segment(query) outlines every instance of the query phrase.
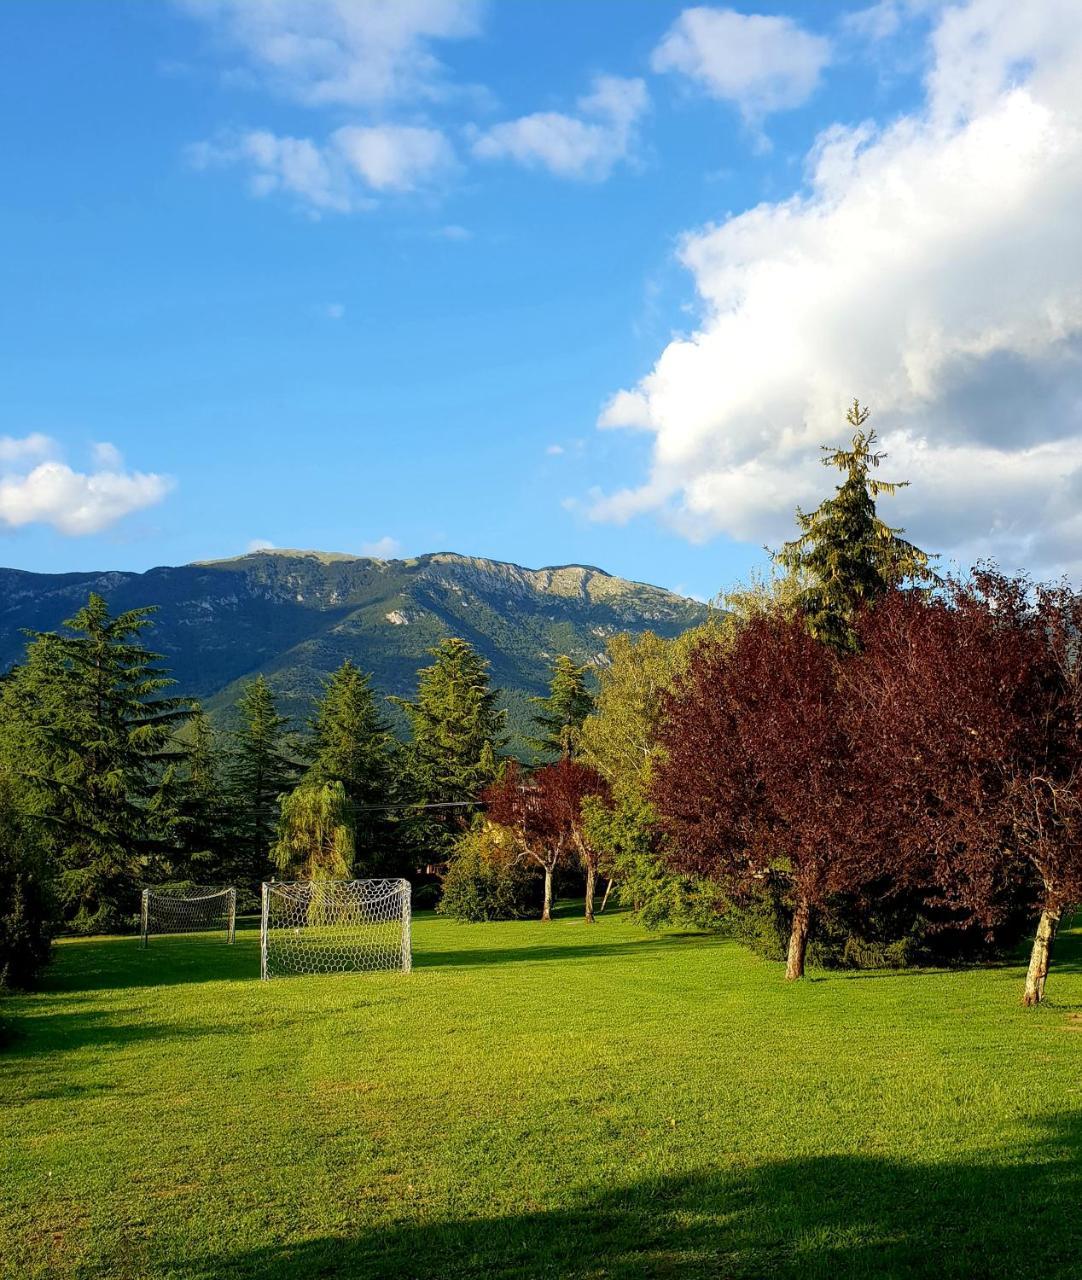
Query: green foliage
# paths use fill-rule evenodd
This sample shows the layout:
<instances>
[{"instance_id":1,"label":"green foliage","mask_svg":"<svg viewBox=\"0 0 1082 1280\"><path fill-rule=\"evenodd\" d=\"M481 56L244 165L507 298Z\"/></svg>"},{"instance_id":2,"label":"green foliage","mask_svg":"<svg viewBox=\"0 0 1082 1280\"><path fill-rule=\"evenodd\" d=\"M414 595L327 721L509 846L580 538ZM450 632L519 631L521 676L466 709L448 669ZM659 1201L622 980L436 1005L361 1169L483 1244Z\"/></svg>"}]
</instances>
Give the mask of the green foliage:
<instances>
[{"instance_id":1,"label":"green foliage","mask_svg":"<svg viewBox=\"0 0 1082 1280\"><path fill-rule=\"evenodd\" d=\"M823 447L823 464L837 468L845 477L833 498L825 499L814 512L796 511L800 534L774 556L779 566L805 584L799 592L799 602L812 636L841 651L852 651L857 647L852 622L861 605L874 602L894 586L907 582L926 583L934 581L929 555L901 537L902 530L886 525L876 514L876 500L880 494L891 495L909 482L885 482L871 475L885 455L874 451L875 432L862 430L870 412L855 400L846 417L855 431L850 450Z\"/></svg>"},{"instance_id":2,"label":"green foliage","mask_svg":"<svg viewBox=\"0 0 1082 1280\"><path fill-rule=\"evenodd\" d=\"M231 818L225 794L222 773L222 753L218 735L204 711L196 707L181 739L182 759L168 766L161 788L163 818L167 826L169 847L159 857L161 873L174 880L191 880L200 885L217 881L229 856Z\"/></svg>"},{"instance_id":3,"label":"green foliage","mask_svg":"<svg viewBox=\"0 0 1082 1280\"><path fill-rule=\"evenodd\" d=\"M579 754L582 724L593 708L593 698L586 686L585 667L577 666L568 655L560 655L553 662L548 695L530 699L539 709L532 719L541 732L530 743L542 757L568 758Z\"/></svg>"},{"instance_id":4,"label":"green foliage","mask_svg":"<svg viewBox=\"0 0 1082 1280\"><path fill-rule=\"evenodd\" d=\"M392 861L396 830L387 810L381 808L398 798L398 783L395 770L397 748L389 726L380 711L368 677L348 659L324 684L324 691L310 723L311 735L305 749L310 762L303 779L306 787L340 783L351 812L354 846L353 861L369 875L385 870Z\"/></svg>"},{"instance_id":5,"label":"green foliage","mask_svg":"<svg viewBox=\"0 0 1082 1280\"><path fill-rule=\"evenodd\" d=\"M31 988L49 959L54 920L53 886L48 856L32 824L19 812L16 786L11 778L0 774L0 988Z\"/></svg>"},{"instance_id":6,"label":"green foliage","mask_svg":"<svg viewBox=\"0 0 1082 1280\"><path fill-rule=\"evenodd\" d=\"M443 893L436 911L459 921L476 922L521 919L529 913L536 888L536 878L529 873L518 855L513 833L487 821L474 826L456 841L443 882Z\"/></svg>"},{"instance_id":7,"label":"green foliage","mask_svg":"<svg viewBox=\"0 0 1082 1280\"><path fill-rule=\"evenodd\" d=\"M290 789L298 773L298 767L287 750L287 718L278 714L268 682L260 675L247 685L238 703L240 726L232 735L231 748L227 757L226 790L233 808L233 825L236 849L230 870L233 878L254 883L262 878L268 869L269 850L276 839L280 797Z\"/></svg>"},{"instance_id":8,"label":"green foliage","mask_svg":"<svg viewBox=\"0 0 1082 1280\"><path fill-rule=\"evenodd\" d=\"M173 736L192 711L186 700L161 694L172 682L156 664L161 658L138 642L155 610L143 607L111 617L102 597L92 594L84 607L66 623L66 634L36 633L28 647L25 663L4 683L0 713L0 752L9 773L19 780L20 801L37 822L59 871L59 894L68 926L77 932L92 933L115 930L134 919L137 882L163 848L169 824L161 790L163 770L179 756Z\"/></svg>"},{"instance_id":9,"label":"green foliage","mask_svg":"<svg viewBox=\"0 0 1082 1280\"><path fill-rule=\"evenodd\" d=\"M403 754L412 796L421 803L476 801L482 789L497 777L499 753L506 744L504 729L506 714L497 708L497 692L490 687L487 662L464 639L448 638L429 651L434 662L420 671L415 701L396 700L407 714L412 736ZM415 819L412 836L420 847L438 851L461 825L458 812L434 810Z\"/></svg>"},{"instance_id":10,"label":"green foliage","mask_svg":"<svg viewBox=\"0 0 1082 1280\"><path fill-rule=\"evenodd\" d=\"M354 815L342 781L317 783L306 781L290 793L282 797L277 841L272 850L272 858L282 878L291 880L346 879L352 875L355 856Z\"/></svg>"},{"instance_id":11,"label":"green foliage","mask_svg":"<svg viewBox=\"0 0 1082 1280\"><path fill-rule=\"evenodd\" d=\"M706 930L718 927L722 900L717 888L707 881L671 872L662 856L661 839L653 809L644 801L625 798L609 808L596 798L588 798L582 806L587 839L601 852L600 874L613 881L615 902L630 909L636 922L651 930L674 926Z\"/></svg>"}]
</instances>

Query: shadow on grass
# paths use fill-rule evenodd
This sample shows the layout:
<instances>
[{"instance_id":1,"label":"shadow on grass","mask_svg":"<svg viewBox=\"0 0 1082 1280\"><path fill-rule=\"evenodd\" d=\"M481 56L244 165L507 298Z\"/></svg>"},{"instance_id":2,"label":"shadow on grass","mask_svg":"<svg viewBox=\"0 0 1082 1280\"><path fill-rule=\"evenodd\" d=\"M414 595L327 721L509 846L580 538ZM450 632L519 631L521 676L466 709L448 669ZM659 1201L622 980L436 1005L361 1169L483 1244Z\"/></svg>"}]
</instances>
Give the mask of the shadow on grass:
<instances>
[{"instance_id":1,"label":"shadow on grass","mask_svg":"<svg viewBox=\"0 0 1082 1280\"><path fill-rule=\"evenodd\" d=\"M930 1277L966 1280L1038 1276L1045 1280L1075 1280L1082 1255L1082 1124L1077 1114L1051 1124L1024 1148L998 1153L986 1163L915 1164L872 1156L830 1155L778 1161L747 1170L704 1170L690 1177L651 1179L504 1216L409 1224L249 1249L229 1249L189 1263L184 1276L288 1280L409 1277L413 1280L535 1280L539 1278L627 1280L640 1277L774 1277L807 1280Z\"/></svg>"},{"instance_id":2,"label":"shadow on grass","mask_svg":"<svg viewBox=\"0 0 1082 1280\"><path fill-rule=\"evenodd\" d=\"M717 935L695 934L667 934L619 942L548 942L539 933L537 941L511 947L483 947L439 950L429 949L416 950L413 955L413 968L504 965L510 963L534 963L588 959L614 959L630 956L640 957L654 953L660 954L681 946L692 944L705 950L713 943L725 941Z\"/></svg>"},{"instance_id":3,"label":"shadow on grass","mask_svg":"<svg viewBox=\"0 0 1082 1280\"><path fill-rule=\"evenodd\" d=\"M8 1061L93 1048L122 1049L141 1042L160 1043L164 1040L176 1040L189 1044L196 1037L243 1034L243 1028L210 1024L204 1026L143 1021L119 1022L113 1012L78 1009L74 1011L53 1012L10 1016L7 1021L9 1035L3 1050L3 1059Z\"/></svg>"}]
</instances>

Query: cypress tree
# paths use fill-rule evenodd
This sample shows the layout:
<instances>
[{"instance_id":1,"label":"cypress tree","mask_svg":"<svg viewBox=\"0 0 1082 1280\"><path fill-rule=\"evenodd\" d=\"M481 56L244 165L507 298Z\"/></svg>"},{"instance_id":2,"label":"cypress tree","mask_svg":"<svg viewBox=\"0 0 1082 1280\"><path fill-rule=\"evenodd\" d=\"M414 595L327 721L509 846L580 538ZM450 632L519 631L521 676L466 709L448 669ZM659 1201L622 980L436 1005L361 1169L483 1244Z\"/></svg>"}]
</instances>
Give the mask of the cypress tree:
<instances>
[{"instance_id":1,"label":"cypress tree","mask_svg":"<svg viewBox=\"0 0 1082 1280\"><path fill-rule=\"evenodd\" d=\"M529 742L540 754L565 760L578 755L583 723L593 709L593 698L586 686L584 675L586 668L577 666L568 655L559 655L553 663L548 697L531 697L539 709L532 719L541 732Z\"/></svg>"},{"instance_id":2,"label":"cypress tree","mask_svg":"<svg viewBox=\"0 0 1082 1280\"><path fill-rule=\"evenodd\" d=\"M807 584L798 593L798 602L812 636L840 651L852 651L857 647L852 622L861 605L875 602L893 587L905 582L928 583L935 581L929 555L900 536L904 530L886 525L876 514L876 499L882 494L892 495L909 482L886 482L871 475L886 455L875 451L875 430L863 430L870 411L855 401L847 413L847 422L855 429L850 450L823 446L823 465L838 469L845 476L834 497L824 500L816 510L807 514L798 508L796 516L801 535L785 544L774 557L779 566Z\"/></svg>"}]
</instances>

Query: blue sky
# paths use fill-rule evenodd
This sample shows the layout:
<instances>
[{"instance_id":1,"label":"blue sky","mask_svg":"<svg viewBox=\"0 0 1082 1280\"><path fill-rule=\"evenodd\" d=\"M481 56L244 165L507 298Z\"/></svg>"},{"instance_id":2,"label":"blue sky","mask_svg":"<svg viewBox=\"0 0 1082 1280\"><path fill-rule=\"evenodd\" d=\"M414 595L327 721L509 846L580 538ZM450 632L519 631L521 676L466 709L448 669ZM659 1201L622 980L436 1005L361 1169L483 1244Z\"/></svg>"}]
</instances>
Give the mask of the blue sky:
<instances>
[{"instance_id":1,"label":"blue sky","mask_svg":"<svg viewBox=\"0 0 1082 1280\"><path fill-rule=\"evenodd\" d=\"M397 0L71 4L10 1L0 8L5 174L0 402L0 562L27 569L141 568L242 552L253 543L400 554L447 549L538 565L576 561L709 597L763 562L762 543L785 535L793 508L829 483L814 456L854 393L872 401L899 467L926 483L902 513L918 540L964 558L990 551L1073 571L1082 448L1073 432L1041 425L1051 407L1077 423L1079 298L1062 283L1078 234L1054 221L1022 295L998 302L987 284L990 254L1053 198L1072 208L1080 156L1064 140L1078 110L1070 5L1040 0L1035 19L1007 24L995 0L945 9L929 0L688 8L655 0ZM1019 163L968 205L941 174L993 162L1000 140ZM947 500L941 476L988 476L971 505ZM1027 407L993 428L1007 384ZM959 104L944 87L962 68L973 82ZM1035 533L1053 488L1063 513ZM974 318L951 310L972 285ZM942 333L967 329L944 355Z\"/></svg>"}]
</instances>

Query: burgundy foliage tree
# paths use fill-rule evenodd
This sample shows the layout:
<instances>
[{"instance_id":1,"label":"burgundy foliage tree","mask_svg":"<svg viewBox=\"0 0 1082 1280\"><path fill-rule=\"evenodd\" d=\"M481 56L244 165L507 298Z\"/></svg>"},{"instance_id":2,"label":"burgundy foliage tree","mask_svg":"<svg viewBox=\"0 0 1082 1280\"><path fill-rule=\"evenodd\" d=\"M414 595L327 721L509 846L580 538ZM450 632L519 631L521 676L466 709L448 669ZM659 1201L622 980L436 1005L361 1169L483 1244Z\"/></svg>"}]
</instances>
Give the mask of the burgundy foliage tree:
<instances>
[{"instance_id":1,"label":"burgundy foliage tree","mask_svg":"<svg viewBox=\"0 0 1082 1280\"><path fill-rule=\"evenodd\" d=\"M1078 649L1082 626L1082 597L1065 587L1032 587L1024 580L981 569L967 582L951 582L940 596L925 600L895 592L857 622L861 653L844 668L848 716L858 757L877 795L867 838L895 851L950 906L989 929L1022 900L1036 901L1039 918L1024 994L1026 1005L1041 1002L1057 925L1067 904L1082 899L1082 677Z\"/></svg>"},{"instance_id":2,"label":"burgundy foliage tree","mask_svg":"<svg viewBox=\"0 0 1082 1280\"><path fill-rule=\"evenodd\" d=\"M514 762L506 770L501 780L488 788L482 798L491 819L514 830L521 842L524 856L540 868L544 875L544 900L542 920L551 920L553 873L571 857L578 857L585 871L586 883L585 919L589 924L594 922L594 898L599 854L585 835L582 812L583 800L596 795L609 802L608 783L596 770L572 758L565 758L525 776Z\"/></svg>"},{"instance_id":3,"label":"burgundy foliage tree","mask_svg":"<svg viewBox=\"0 0 1082 1280\"><path fill-rule=\"evenodd\" d=\"M817 912L833 894L858 891L875 872L875 848L863 837L857 817L862 805L853 769L839 678L843 659L808 635L802 620L764 614L743 624L729 649L700 649L666 704L660 736L664 754L655 771L652 795L669 838L670 860L678 870L711 878L737 899L772 886L780 888L792 914L786 977L803 977L806 948Z\"/></svg>"}]
</instances>

